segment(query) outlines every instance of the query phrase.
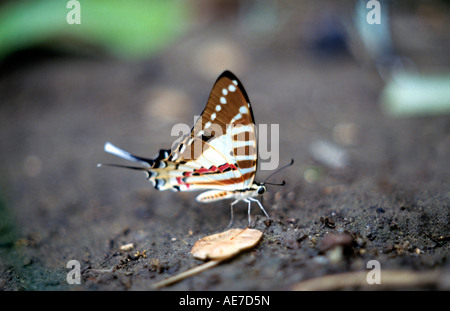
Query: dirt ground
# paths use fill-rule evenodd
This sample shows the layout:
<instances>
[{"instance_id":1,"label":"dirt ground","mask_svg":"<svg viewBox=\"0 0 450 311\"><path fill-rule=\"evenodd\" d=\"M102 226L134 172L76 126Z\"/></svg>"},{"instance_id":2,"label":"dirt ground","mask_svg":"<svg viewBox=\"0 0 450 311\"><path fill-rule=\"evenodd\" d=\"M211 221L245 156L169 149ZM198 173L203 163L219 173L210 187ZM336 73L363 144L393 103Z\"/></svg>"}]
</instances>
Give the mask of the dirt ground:
<instances>
[{"instance_id":1,"label":"dirt ground","mask_svg":"<svg viewBox=\"0 0 450 311\"><path fill-rule=\"evenodd\" d=\"M15 56L3 64L0 80L0 257L0 290L152 290L152 284L202 264L188 252L199 238L225 230L230 216L229 201L203 205L193 200L198 193L157 192L139 172L96 167L97 163L125 163L102 150L107 141L139 155L152 156L161 148L168 148L176 137L171 136L171 128L178 123L193 124L194 116L202 111L215 78L225 69L231 69L245 85L258 124L280 124L279 153L280 166L295 158L295 164L273 178L272 182L286 181L285 187L269 186L263 203L271 218L269 224L255 204L252 210L254 227L265 233L258 246L207 271L161 290L290 290L299 282L328 275L357 271L370 271L366 265L372 259L381 264L381 285L353 284L336 289L383 289L383 271L435 272L437 276L426 282L392 285L388 289L449 289L450 123L450 115L401 118L389 116L380 108L380 95L386 83L366 57L357 57L352 49L341 47L329 54L322 54L309 35L321 15L316 11L307 13L295 12L300 16L269 35L256 31L244 31L245 25L231 17L190 32L162 53L144 61L129 62L105 56L54 54L35 50ZM447 72L450 67L448 30L438 19L450 20L444 13L431 11L426 18L419 17L416 10L399 10L392 14L397 51L411 59L422 72ZM333 167L311 151L316 142L325 142L349 157L340 167ZM78 260L81 265L81 285L71 285L66 281L68 260ZM241 202L235 212L235 227L247 227L247 205ZM259 170L257 178L262 181L271 172ZM134 249L123 251L119 247L134 242ZM413 25L416 36L407 35Z\"/></svg>"}]
</instances>

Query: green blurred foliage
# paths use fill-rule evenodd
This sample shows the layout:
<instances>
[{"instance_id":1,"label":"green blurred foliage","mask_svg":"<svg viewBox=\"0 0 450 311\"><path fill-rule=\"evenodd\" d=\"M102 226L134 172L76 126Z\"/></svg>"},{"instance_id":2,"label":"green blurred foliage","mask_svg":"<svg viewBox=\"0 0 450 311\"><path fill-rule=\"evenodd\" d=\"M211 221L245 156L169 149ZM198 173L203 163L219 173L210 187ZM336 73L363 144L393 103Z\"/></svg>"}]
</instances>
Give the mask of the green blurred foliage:
<instances>
[{"instance_id":1,"label":"green blurred foliage","mask_svg":"<svg viewBox=\"0 0 450 311\"><path fill-rule=\"evenodd\" d=\"M386 86L381 95L382 102L384 111L391 116L399 117L426 116L446 114L450 113L450 74L443 74L425 75L402 73L396 73Z\"/></svg>"},{"instance_id":2,"label":"green blurred foliage","mask_svg":"<svg viewBox=\"0 0 450 311\"><path fill-rule=\"evenodd\" d=\"M91 46L103 49L115 56L131 59L146 57L166 46L184 32L188 26L190 17L187 1L175 0L79 0L80 8L80 24L69 24L66 20L74 6L66 7L70 0L24 0L3 3L0 7L0 59L18 50L38 45L75 49L85 46Z\"/></svg>"}]
</instances>

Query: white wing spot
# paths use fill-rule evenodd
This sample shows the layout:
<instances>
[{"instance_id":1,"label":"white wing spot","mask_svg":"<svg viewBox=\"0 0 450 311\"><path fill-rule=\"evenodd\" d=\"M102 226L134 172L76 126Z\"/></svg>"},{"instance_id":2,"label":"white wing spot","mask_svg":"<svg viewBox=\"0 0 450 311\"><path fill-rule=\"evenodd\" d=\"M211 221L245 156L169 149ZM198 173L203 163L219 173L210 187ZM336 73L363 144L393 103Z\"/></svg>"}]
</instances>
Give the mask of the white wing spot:
<instances>
[{"instance_id":1,"label":"white wing spot","mask_svg":"<svg viewBox=\"0 0 450 311\"><path fill-rule=\"evenodd\" d=\"M220 105L216 105L215 109L216 111L220 111L221 110L221 106Z\"/></svg>"},{"instance_id":2,"label":"white wing spot","mask_svg":"<svg viewBox=\"0 0 450 311\"><path fill-rule=\"evenodd\" d=\"M229 91L232 92L236 91L236 86L232 84L230 84L228 88Z\"/></svg>"},{"instance_id":3,"label":"white wing spot","mask_svg":"<svg viewBox=\"0 0 450 311\"><path fill-rule=\"evenodd\" d=\"M248 110L249 109L244 106L242 106L239 108L239 112L243 114L246 114Z\"/></svg>"},{"instance_id":4,"label":"white wing spot","mask_svg":"<svg viewBox=\"0 0 450 311\"><path fill-rule=\"evenodd\" d=\"M227 102L225 98L226 97L220 97L220 101L222 104L226 104Z\"/></svg>"},{"instance_id":5,"label":"white wing spot","mask_svg":"<svg viewBox=\"0 0 450 311\"><path fill-rule=\"evenodd\" d=\"M228 93L228 90L225 88L223 90L222 88L222 93L225 97Z\"/></svg>"},{"instance_id":6,"label":"white wing spot","mask_svg":"<svg viewBox=\"0 0 450 311\"><path fill-rule=\"evenodd\" d=\"M217 115L215 114L217 113L213 113L211 116L211 120L213 120L214 121Z\"/></svg>"},{"instance_id":7,"label":"white wing spot","mask_svg":"<svg viewBox=\"0 0 450 311\"><path fill-rule=\"evenodd\" d=\"M235 121L240 119L242 117L241 113L238 113L231 121L231 123L235 122Z\"/></svg>"},{"instance_id":8,"label":"white wing spot","mask_svg":"<svg viewBox=\"0 0 450 311\"><path fill-rule=\"evenodd\" d=\"M232 80L232 84L233 82L237 87L238 83L237 80Z\"/></svg>"},{"instance_id":9,"label":"white wing spot","mask_svg":"<svg viewBox=\"0 0 450 311\"><path fill-rule=\"evenodd\" d=\"M202 136L204 133L204 131L202 130L198 132L197 136Z\"/></svg>"},{"instance_id":10,"label":"white wing spot","mask_svg":"<svg viewBox=\"0 0 450 311\"><path fill-rule=\"evenodd\" d=\"M209 128L211 126L211 122L209 120L205 125L205 129Z\"/></svg>"}]
</instances>

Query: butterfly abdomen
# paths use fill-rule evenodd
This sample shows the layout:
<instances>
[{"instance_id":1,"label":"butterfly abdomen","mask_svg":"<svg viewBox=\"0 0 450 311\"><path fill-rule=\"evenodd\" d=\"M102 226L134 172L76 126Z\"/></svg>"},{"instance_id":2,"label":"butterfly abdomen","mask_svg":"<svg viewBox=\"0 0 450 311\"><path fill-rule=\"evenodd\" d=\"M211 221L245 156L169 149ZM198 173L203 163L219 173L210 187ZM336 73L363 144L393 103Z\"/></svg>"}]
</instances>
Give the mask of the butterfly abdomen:
<instances>
[{"instance_id":1,"label":"butterfly abdomen","mask_svg":"<svg viewBox=\"0 0 450 311\"><path fill-rule=\"evenodd\" d=\"M210 190L212 191L207 191L200 194L195 199L199 202L206 203L213 202L221 200L234 198L235 196L234 192L232 191Z\"/></svg>"}]
</instances>

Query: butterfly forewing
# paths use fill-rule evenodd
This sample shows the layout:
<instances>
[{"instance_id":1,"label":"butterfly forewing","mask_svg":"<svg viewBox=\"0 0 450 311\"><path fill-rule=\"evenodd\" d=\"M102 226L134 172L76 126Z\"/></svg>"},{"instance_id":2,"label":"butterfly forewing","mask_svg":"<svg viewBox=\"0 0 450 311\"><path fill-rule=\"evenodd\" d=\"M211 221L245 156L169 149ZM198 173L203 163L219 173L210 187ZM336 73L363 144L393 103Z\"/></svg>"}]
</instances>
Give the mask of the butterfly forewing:
<instances>
[{"instance_id":1,"label":"butterfly forewing","mask_svg":"<svg viewBox=\"0 0 450 311\"><path fill-rule=\"evenodd\" d=\"M257 156L255 127L252 113L248 97L241 83L231 72L225 71L217 80L213 87L206 107L192 129L191 133L175 148L169 158L180 163L184 163L184 167L190 167L194 170L184 172L183 182L189 185L189 189L213 189L234 190L244 188L252 183L255 175Z\"/></svg>"}]
</instances>

